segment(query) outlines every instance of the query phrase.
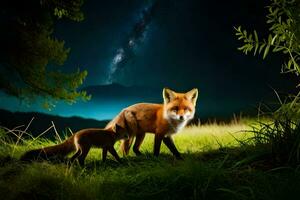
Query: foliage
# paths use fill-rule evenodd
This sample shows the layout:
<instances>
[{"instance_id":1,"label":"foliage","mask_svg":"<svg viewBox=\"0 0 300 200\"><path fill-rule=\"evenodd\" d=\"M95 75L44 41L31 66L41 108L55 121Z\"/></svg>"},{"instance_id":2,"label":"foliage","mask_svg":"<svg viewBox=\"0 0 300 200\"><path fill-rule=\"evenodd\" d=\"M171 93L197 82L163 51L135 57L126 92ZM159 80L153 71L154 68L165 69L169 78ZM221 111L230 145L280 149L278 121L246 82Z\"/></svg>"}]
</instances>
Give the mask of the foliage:
<instances>
[{"instance_id":1,"label":"foliage","mask_svg":"<svg viewBox=\"0 0 300 200\"><path fill-rule=\"evenodd\" d=\"M33 100L37 97L42 97L46 99L45 106L47 107L53 103L49 100L63 100L69 103L73 103L79 98L86 100L90 97L83 91L77 91L77 89L82 83L88 72L78 70L72 73L64 73L56 66L63 65L68 56L70 49L64 47L64 41L56 39L53 35L54 22L58 19L69 19L75 21L79 21L83 20L83 14L80 9L84 0L67 0L63 1L59 0L23 1L13 1L5 0L2 4L0 10L0 24L2 28L0 35L1 50L0 55L0 90L10 95L29 101Z\"/></svg>"},{"instance_id":2,"label":"foliage","mask_svg":"<svg viewBox=\"0 0 300 200\"><path fill-rule=\"evenodd\" d=\"M274 52L279 52L287 56L288 60L283 66L282 71L285 72L290 72L294 73L298 76L300 73L300 68L299 66L300 58L300 1L299 0L270 0L271 2L269 6L267 6L268 10L267 19L266 23L270 26L269 31L268 37L260 39L256 30L251 33L247 32L247 30L242 30L241 26L235 28L237 39L243 41L244 45L238 48L238 49L246 54L249 52L253 52L255 56L257 54L262 54L264 60L268 54L271 49L273 53Z\"/></svg>"},{"instance_id":3,"label":"foliage","mask_svg":"<svg viewBox=\"0 0 300 200\"><path fill-rule=\"evenodd\" d=\"M271 0L269 7L267 5L268 11L266 23L270 26L268 30L268 34L267 38L260 39L256 30L255 30L250 33L246 30L242 30L241 26L235 29L238 40L242 40L244 45L238 48L241 51L246 54L253 51L253 55L262 54L264 60L270 51L280 53L286 56L287 60L283 65L282 72L291 72L298 76L300 75L300 4L300 0ZM260 126L255 126L253 130L254 135L253 140L257 146L266 146L271 153L273 161L279 164L292 165L296 165L300 164L300 113L299 92L297 96L292 96L285 102L281 102L279 95L276 93L279 98L280 104L280 108L270 114L269 115L272 122L260 122Z\"/></svg>"},{"instance_id":4,"label":"foliage","mask_svg":"<svg viewBox=\"0 0 300 200\"><path fill-rule=\"evenodd\" d=\"M290 109L286 110L286 105L283 106L270 116L274 118L269 122L260 122L258 126L253 126L253 132L254 136L251 140L255 143L256 146L266 148L267 152L265 153L270 153L274 165L283 165L296 166L300 164L300 126L299 113L292 113ZM295 116L299 116L296 119Z\"/></svg>"}]
</instances>

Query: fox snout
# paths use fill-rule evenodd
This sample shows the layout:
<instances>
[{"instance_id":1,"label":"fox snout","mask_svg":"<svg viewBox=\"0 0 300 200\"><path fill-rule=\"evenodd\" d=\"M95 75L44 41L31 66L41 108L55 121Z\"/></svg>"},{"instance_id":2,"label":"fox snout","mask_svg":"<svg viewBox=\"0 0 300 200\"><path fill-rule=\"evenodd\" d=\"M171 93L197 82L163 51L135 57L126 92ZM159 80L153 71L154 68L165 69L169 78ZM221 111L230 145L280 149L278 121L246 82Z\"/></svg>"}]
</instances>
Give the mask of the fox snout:
<instances>
[{"instance_id":1,"label":"fox snout","mask_svg":"<svg viewBox=\"0 0 300 200\"><path fill-rule=\"evenodd\" d=\"M176 113L178 120L182 120L180 121L186 120L188 115L189 115L189 112L185 112L185 110L178 110L177 115Z\"/></svg>"},{"instance_id":2,"label":"fox snout","mask_svg":"<svg viewBox=\"0 0 300 200\"><path fill-rule=\"evenodd\" d=\"M164 106L164 117L169 120L173 120L182 122L185 121L192 119L194 117L196 102L198 95L198 91L196 88L191 90L191 91L184 93L178 93L166 88L163 90Z\"/></svg>"},{"instance_id":3,"label":"fox snout","mask_svg":"<svg viewBox=\"0 0 300 200\"><path fill-rule=\"evenodd\" d=\"M184 114L182 115L177 115L177 119L181 121L187 120L189 118L188 114Z\"/></svg>"},{"instance_id":4,"label":"fox snout","mask_svg":"<svg viewBox=\"0 0 300 200\"><path fill-rule=\"evenodd\" d=\"M171 110L173 111L169 112L169 114L168 114L170 118L172 118L174 120L183 121L187 120L191 118L191 113L188 111L181 111Z\"/></svg>"}]
</instances>

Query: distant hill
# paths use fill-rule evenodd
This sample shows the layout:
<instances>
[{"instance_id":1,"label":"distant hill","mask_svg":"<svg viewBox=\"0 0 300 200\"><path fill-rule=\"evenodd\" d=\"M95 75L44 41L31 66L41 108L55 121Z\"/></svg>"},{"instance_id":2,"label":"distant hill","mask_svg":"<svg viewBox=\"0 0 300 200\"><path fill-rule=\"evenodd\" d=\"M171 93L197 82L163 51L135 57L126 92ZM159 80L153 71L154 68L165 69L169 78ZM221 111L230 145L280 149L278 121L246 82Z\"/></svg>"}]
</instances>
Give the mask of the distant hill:
<instances>
[{"instance_id":1,"label":"distant hill","mask_svg":"<svg viewBox=\"0 0 300 200\"><path fill-rule=\"evenodd\" d=\"M147 102L160 103L163 101L162 96L162 92L160 88L156 89L156 88L136 86L125 86L118 84L111 84L107 85L103 85L89 86L81 89L87 91L87 93L92 95L92 100L84 102L79 100L76 104L69 105L63 102L57 102L56 107L49 111L44 109L38 104L34 104L30 106L22 105L20 103L17 99L7 96L0 99L1 103L0 105L0 109L23 112L45 113L51 115L57 115L66 117L77 116L85 118L92 118L98 120L104 120L111 119L115 116L124 108L130 105L140 102Z\"/></svg>"},{"instance_id":2,"label":"distant hill","mask_svg":"<svg viewBox=\"0 0 300 200\"><path fill-rule=\"evenodd\" d=\"M87 93L92 95L92 99L86 102L80 101L74 104L70 105L63 102L58 102L55 108L50 111L43 109L40 105L36 104L29 107L21 104L18 100L11 97L4 97L0 99L0 109L15 111L19 111L19 113L9 113L1 114L0 118L1 122L12 126L26 123L34 116L41 119L36 119L33 125L41 123L42 125L33 129L38 132L45 128L49 127L51 120L56 121L58 128L64 130L65 126L69 126L76 130L82 128L100 125L100 127L104 124L97 120L108 120L113 118L123 109L136 103L146 102L151 103L163 103L162 92L162 88L158 88L145 86L126 86L118 84L110 84L108 85L102 85L88 86L83 88ZM200 92L197 102L196 113L199 118L203 119L224 119L231 118L235 112L238 116L240 112L247 115L256 115L256 108L259 102L267 98L259 98L256 96L270 96L269 94L253 95L250 93L241 92L237 94L233 94L228 91L211 90L207 91L199 88ZM259 87L254 93L263 93ZM271 96L275 96L273 91L271 91ZM177 89L182 92L189 90L185 90ZM13 118L12 115L17 115L18 117ZM4 115L11 116L7 119ZM85 118L92 118L91 120ZM41 120L41 122L36 121Z\"/></svg>"},{"instance_id":3,"label":"distant hill","mask_svg":"<svg viewBox=\"0 0 300 200\"><path fill-rule=\"evenodd\" d=\"M25 125L24 129L29 122L34 116L34 119L30 126L28 130L32 135L37 136L51 126L51 121L53 121L59 134L66 130L66 128L70 128L74 132L84 128L97 127L101 128L105 126L109 121L100 121L92 119L86 119L78 117L62 117L53 115L45 114L34 112L22 113L24 112L12 112L0 109L0 125L11 129L17 126L21 125ZM52 138L55 134L54 130L50 130L44 137Z\"/></svg>"},{"instance_id":4,"label":"distant hill","mask_svg":"<svg viewBox=\"0 0 300 200\"><path fill-rule=\"evenodd\" d=\"M83 88L87 93L92 95L92 99L88 103L93 104L93 108L98 110L101 113L107 111L103 107L109 108L109 111L115 112L109 117L112 118L120 111L124 108L135 103L143 102L156 103L163 103L162 88L158 88L141 86L126 86L114 83L109 85L100 85L90 86ZM260 101L260 99L249 94L241 93L238 98L227 91L220 91L213 93L210 91L200 91L199 97L197 101L197 115L201 118L215 118L226 119L231 118L234 114L244 113L248 115L257 114L253 110ZM189 90L180 90L177 92L185 92ZM81 107L81 103L73 106L76 108L79 104ZM264 93L261 90L260 93Z\"/></svg>"}]
</instances>

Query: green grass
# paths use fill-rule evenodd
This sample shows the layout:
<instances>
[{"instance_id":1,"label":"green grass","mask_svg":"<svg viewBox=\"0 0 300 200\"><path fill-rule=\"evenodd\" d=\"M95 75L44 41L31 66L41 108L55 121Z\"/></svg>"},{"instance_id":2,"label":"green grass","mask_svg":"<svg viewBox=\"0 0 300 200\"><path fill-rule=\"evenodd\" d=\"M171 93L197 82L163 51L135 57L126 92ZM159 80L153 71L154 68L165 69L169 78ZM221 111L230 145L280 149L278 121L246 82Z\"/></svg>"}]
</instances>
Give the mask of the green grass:
<instances>
[{"instance_id":1,"label":"green grass","mask_svg":"<svg viewBox=\"0 0 300 200\"><path fill-rule=\"evenodd\" d=\"M252 137L251 128L244 123L233 123L220 125L214 124L188 127L174 137L176 145L184 157L183 161L174 159L166 147L162 144L161 155L157 158L152 156L153 148L153 134L148 134L141 148L144 155L137 158L131 151L130 155L124 159L124 164L120 164L114 161L112 157L105 163L100 162L101 154L100 149L93 149L88 156L86 162L86 167L83 169L76 165L69 167L65 164L59 163L38 162L29 164L18 161L19 156L27 150L54 144L53 142L42 138L33 141L28 139L15 145L3 137L5 131L2 131L0 155L0 194L3 199L126 199L261 199L288 199L300 194L300 173L298 169L285 167L273 168L260 159L264 152L243 143L247 138ZM11 160L7 155L13 156ZM116 146L118 149L119 142Z\"/></svg>"}]
</instances>

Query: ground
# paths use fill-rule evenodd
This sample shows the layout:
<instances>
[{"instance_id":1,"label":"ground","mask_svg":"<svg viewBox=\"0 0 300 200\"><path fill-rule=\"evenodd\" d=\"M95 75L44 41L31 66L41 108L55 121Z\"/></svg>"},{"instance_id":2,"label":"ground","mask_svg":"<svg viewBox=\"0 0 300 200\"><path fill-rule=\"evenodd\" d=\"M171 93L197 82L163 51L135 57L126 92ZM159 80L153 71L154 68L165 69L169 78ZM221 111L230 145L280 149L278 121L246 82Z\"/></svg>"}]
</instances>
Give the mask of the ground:
<instances>
[{"instance_id":1,"label":"ground","mask_svg":"<svg viewBox=\"0 0 300 200\"><path fill-rule=\"evenodd\" d=\"M35 162L29 164L18 161L19 156L29 149L50 145L55 143L41 137L35 140L29 139L8 144L4 137L1 138L0 165L0 195L6 199L131 199L267 199L285 199L294 198L300 194L300 173L298 168L280 167L271 167L262 158L265 153L251 145L251 122L246 120L238 122L233 122L229 124L218 124L212 123L205 125L199 125L186 128L175 136L176 145L183 154L184 160L176 160L166 147L162 144L161 155L157 158L152 156L153 142L153 134L148 134L140 150L145 154L137 158L131 150L131 154L123 159L123 164L116 163L111 155L106 163L101 162L101 150L93 149L87 157L85 169L75 165L69 167L63 163ZM119 143L114 146L118 149Z\"/></svg>"}]
</instances>

